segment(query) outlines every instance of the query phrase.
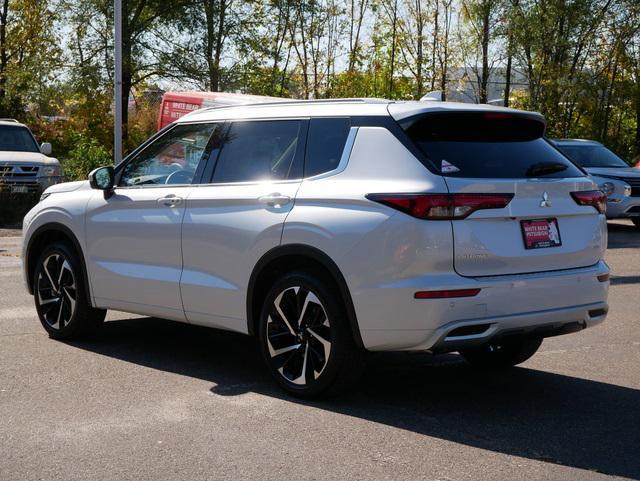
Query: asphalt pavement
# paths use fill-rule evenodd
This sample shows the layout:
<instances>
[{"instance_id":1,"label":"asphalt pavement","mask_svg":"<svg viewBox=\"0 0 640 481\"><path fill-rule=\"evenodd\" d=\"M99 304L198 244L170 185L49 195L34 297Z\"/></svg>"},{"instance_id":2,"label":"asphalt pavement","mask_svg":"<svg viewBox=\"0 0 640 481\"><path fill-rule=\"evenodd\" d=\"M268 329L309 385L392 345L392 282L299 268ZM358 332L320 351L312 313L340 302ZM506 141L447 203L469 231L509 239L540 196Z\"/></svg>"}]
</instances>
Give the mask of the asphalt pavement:
<instances>
[{"instance_id":1,"label":"asphalt pavement","mask_svg":"<svg viewBox=\"0 0 640 481\"><path fill-rule=\"evenodd\" d=\"M305 402L285 396L268 378L253 340L236 334L121 313L110 313L101 337L72 344L50 340L40 325L20 273L19 231L0 231L0 480L450 480L599 480L621 478L640 480L640 326L638 315L640 276L640 233L627 222L609 223L609 248L606 258L612 269L609 318L602 325L579 333L545 340L539 353L520 367L496 374L471 368L456 355L434 357L417 352L373 355L364 377L353 393L331 401Z\"/></svg>"}]
</instances>

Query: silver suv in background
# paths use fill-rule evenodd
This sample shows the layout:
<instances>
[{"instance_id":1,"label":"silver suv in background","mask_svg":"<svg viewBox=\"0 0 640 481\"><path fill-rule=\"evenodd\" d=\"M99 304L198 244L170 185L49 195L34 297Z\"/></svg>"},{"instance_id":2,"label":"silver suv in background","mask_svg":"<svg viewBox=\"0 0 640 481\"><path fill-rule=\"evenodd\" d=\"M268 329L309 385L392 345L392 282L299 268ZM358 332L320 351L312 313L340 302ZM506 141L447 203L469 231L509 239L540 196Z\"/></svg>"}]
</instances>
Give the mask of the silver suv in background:
<instances>
[{"instance_id":1,"label":"silver suv in background","mask_svg":"<svg viewBox=\"0 0 640 481\"><path fill-rule=\"evenodd\" d=\"M598 184L600 189L608 196L606 215L609 219L626 218L632 220L636 227L640 228L640 170L632 168L629 164L599 142L590 140L574 139L554 139L553 142L558 148L562 152L588 172Z\"/></svg>"},{"instance_id":2,"label":"silver suv in background","mask_svg":"<svg viewBox=\"0 0 640 481\"><path fill-rule=\"evenodd\" d=\"M488 367L507 367L523 362L535 353L545 337L579 331L603 321L607 315L608 267L602 260L607 242L604 195L594 181L544 139L545 121L540 114L494 107L448 103L348 100L298 102L206 109L186 115L141 146L117 166L93 170L88 181L52 186L24 219L23 272L43 326L53 339L68 339L97 329L105 318L105 310L113 309L256 335L267 367L276 381L291 394L308 397L350 386L361 369L364 351L458 351L471 364Z\"/></svg>"},{"instance_id":3,"label":"silver suv in background","mask_svg":"<svg viewBox=\"0 0 640 481\"><path fill-rule=\"evenodd\" d=\"M39 194L47 188L62 181L62 175L59 161L55 158L49 156L51 152L51 144L45 143L39 146L29 128L25 125L11 119L1 119L0 124L0 193L23 194Z\"/></svg>"}]
</instances>

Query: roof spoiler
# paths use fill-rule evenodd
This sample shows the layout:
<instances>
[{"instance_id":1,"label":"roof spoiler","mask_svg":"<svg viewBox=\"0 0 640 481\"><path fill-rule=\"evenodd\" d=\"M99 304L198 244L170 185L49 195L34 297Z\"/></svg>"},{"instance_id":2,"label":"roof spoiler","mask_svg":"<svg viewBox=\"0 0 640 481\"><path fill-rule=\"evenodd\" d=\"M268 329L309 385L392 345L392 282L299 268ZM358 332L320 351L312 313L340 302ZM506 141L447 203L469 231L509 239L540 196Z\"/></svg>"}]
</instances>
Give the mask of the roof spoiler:
<instances>
[{"instance_id":1,"label":"roof spoiler","mask_svg":"<svg viewBox=\"0 0 640 481\"><path fill-rule=\"evenodd\" d=\"M405 130L409 128L418 120L427 115L434 115L448 113L484 113L517 117L526 118L537 121L543 124L546 130L546 121L544 116L540 113L495 106L484 104L470 104L450 102L432 101L421 101L417 102L400 102L390 103L388 106L389 113L400 125Z\"/></svg>"}]
</instances>

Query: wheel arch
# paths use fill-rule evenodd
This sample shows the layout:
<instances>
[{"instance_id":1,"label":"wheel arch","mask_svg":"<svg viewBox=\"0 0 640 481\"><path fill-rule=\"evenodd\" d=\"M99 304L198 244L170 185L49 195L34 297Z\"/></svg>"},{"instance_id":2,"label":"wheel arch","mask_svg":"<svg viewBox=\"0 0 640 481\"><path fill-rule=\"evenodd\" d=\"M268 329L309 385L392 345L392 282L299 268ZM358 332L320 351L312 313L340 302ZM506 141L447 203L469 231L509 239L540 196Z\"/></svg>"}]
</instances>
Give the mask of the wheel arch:
<instances>
[{"instance_id":1,"label":"wheel arch","mask_svg":"<svg viewBox=\"0 0 640 481\"><path fill-rule=\"evenodd\" d=\"M248 285L246 306L247 310L247 330L250 335L255 335L260 313L260 301L268 293L269 281L273 280L281 273L294 268L320 269L322 273L326 273L337 286L346 309L349 324L355 344L360 348L364 347L351 295L344 277L336 264L328 255L317 248L302 244L289 244L274 248L262 256L255 266L251 274Z\"/></svg>"},{"instance_id":2,"label":"wheel arch","mask_svg":"<svg viewBox=\"0 0 640 481\"><path fill-rule=\"evenodd\" d=\"M70 228L58 222L50 222L38 227L31 235L27 244L24 261L27 274L27 286L29 294L34 294L33 278L34 278L36 264L41 251L46 245L57 241L67 241L75 251L79 258L83 276L83 283L87 299L88 305L94 305L91 301L91 292L84 254L81 246L77 238Z\"/></svg>"}]
</instances>

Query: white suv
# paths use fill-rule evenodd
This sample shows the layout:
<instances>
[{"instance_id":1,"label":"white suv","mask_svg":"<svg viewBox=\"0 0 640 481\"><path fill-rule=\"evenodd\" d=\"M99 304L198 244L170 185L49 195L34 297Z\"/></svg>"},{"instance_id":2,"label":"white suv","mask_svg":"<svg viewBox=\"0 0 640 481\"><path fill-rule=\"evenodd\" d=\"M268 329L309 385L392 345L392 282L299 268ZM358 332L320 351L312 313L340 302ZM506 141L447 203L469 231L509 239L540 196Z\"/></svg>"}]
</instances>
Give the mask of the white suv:
<instances>
[{"instance_id":1,"label":"white suv","mask_svg":"<svg viewBox=\"0 0 640 481\"><path fill-rule=\"evenodd\" d=\"M89 181L52 186L24 220L24 273L42 324L52 338L63 339L86 333L101 325L107 308L257 335L268 368L281 387L299 396L312 396L349 386L361 369L364 351L413 350L460 353L472 364L495 367L512 366L531 357L545 337L577 331L603 321L607 313L608 268L602 259L607 242L604 214L606 198L580 168L576 167L544 138L545 122L539 114L494 107L447 103L347 100L279 103L199 110L161 131L114 168L106 166L91 173Z\"/></svg>"},{"instance_id":2,"label":"white suv","mask_svg":"<svg viewBox=\"0 0 640 481\"><path fill-rule=\"evenodd\" d=\"M50 143L44 143L39 146L29 128L25 125L11 119L0 119L0 193L19 194L33 194L38 195L48 187L62 181L62 175L59 161L55 158L51 157L52 147Z\"/></svg>"}]
</instances>

